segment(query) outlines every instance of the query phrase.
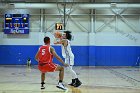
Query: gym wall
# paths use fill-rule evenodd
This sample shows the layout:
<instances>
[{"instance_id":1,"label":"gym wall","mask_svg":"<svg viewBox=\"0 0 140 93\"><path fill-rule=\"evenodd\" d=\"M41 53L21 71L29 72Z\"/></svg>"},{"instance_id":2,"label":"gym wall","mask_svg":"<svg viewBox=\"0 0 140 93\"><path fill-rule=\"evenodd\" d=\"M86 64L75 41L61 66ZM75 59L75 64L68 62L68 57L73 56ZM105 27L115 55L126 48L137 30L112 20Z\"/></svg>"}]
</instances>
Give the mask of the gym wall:
<instances>
[{"instance_id":1,"label":"gym wall","mask_svg":"<svg viewBox=\"0 0 140 93\"><path fill-rule=\"evenodd\" d=\"M67 25L67 29L71 31L74 37L72 41L71 40L72 46L72 50L75 55L75 65L78 66L136 66L137 58L140 54L140 35L139 31L140 27L139 25L140 23L140 17L138 16L124 16L125 18L129 23L126 23L122 17L118 16L113 17L112 15L98 15L94 16L92 21L94 21L92 25L91 22L91 16L87 15L73 15L72 17L68 19ZM31 58L32 64L37 64L37 63L34 58L37 51L39 47L43 44L43 40L44 36L49 36L51 39L51 44L55 49L58 54L62 57L61 52L61 47L58 45L54 45L53 43L54 39L53 34L52 34L55 29L55 24L56 22L60 22L61 18L61 16L52 15L48 15L44 16L43 26L43 30L41 27L41 19L40 10L34 9L36 10L24 9L16 9L16 13L29 13L30 15L30 34L28 35L13 34L9 35L3 33L3 23L4 19L2 15L0 17L0 64L3 65L24 65L29 57ZM15 13L15 11L11 11L3 10L2 14L7 13ZM75 11L75 13L84 13L89 11L83 11L78 10L80 11ZM103 13L103 11L99 10L98 9L97 13ZM53 62L59 63L55 58ZM50 11L45 10L45 13L48 13ZM108 9L108 13L113 13L109 11ZM134 24L131 27L130 24ZM129 12L129 9L128 11L125 12Z\"/></svg>"}]
</instances>

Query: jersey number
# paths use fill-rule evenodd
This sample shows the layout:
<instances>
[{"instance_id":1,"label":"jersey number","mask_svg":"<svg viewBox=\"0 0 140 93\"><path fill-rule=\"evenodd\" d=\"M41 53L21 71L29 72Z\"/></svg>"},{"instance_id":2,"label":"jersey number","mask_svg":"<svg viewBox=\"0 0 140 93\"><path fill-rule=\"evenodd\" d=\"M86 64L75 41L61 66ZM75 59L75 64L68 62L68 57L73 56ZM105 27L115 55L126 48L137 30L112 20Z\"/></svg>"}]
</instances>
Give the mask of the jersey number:
<instances>
[{"instance_id":1,"label":"jersey number","mask_svg":"<svg viewBox=\"0 0 140 93\"><path fill-rule=\"evenodd\" d=\"M42 55L45 55L45 49L42 49Z\"/></svg>"}]
</instances>

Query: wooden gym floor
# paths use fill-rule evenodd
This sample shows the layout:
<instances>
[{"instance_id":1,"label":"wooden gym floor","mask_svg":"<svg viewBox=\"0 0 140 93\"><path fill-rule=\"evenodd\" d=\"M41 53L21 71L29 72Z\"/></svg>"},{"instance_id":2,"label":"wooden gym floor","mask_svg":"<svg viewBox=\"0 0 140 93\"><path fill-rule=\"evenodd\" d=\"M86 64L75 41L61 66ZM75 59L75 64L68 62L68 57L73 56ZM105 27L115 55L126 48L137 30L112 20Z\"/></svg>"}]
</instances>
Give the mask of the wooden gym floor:
<instances>
[{"instance_id":1,"label":"wooden gym floor","mask_svg":"<svg viewBox=\"0 0 140 93\"><path fill-rule=\"evenodd\" d=\"M74 67L74 70L77 72L78 76L82 82L83 83L80 87L76 88L68 86L67 84L71 82L71 76L67 73L69 72L65 72L64 83L68 88L69 89L68 91L64 91L57 88L56 87L58 80L58 72L52 73L47 73L45 83L46 81L45 87L47 87L43 90L40 89L40 73L37 68L37 66L33 66L30 68L29 68L25 66L21 66L11 65L13 66L5 65L0 65L0 93L140 93L140 68L138 67Z\"/></svg>"}]
</instances>

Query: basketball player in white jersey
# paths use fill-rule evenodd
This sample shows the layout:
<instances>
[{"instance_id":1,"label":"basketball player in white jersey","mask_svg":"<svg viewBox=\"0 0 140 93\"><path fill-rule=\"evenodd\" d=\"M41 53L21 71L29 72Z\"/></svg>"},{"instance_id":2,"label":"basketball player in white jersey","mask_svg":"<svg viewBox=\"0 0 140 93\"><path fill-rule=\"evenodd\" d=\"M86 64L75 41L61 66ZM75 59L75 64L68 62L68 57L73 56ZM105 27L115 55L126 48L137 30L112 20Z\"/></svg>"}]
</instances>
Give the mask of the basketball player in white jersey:
<instances>
[{"instance_id":1,"label":"basketball player in white jersey","mask_svg":"<svg viewBox=\"0 0 140 93\"><path fill-rule=\"evenodd\" d=\"M69 64L69 67L67 67L67 70L71 73L72 77L72 81L69 85L76 87L78 87L82 84L80 80L78 78L76 73L73 69L72 66L73 68L74 62L74 55L71 49L71 46L70 41L72 37L71 32L69 31L65 31L63 35L60 39L61 40L54 43L55 44L61 44L62 51L62 55L65 59L65 63Z\"/></svg>"}]
</instances>

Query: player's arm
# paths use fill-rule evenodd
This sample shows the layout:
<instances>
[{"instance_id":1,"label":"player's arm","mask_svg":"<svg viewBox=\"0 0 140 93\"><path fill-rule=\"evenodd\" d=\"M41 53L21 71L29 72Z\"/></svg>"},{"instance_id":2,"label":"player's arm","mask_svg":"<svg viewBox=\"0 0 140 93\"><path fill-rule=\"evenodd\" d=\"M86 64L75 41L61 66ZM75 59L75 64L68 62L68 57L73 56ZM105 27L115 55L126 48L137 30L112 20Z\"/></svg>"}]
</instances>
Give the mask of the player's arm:
<instances>
[{"instance_id":1,"label":"player's arm","mask_svg":"<svg viewBox=\"0 0 140 93\"><path fill-rule=\"evenodd\" d=\"M64 39L58 38L60 39L56 39L54 43L55 44L62 44L63 40Z\"/></svg>"},{"instance_id":2,"label":"player's arm","mask_svg":"<svg viewBox=\"0 0 140 93\"><path fill-rule=\"evenodd\" d=\"M55 55L56 59L60 61L64 66L68 66L68 64L65 64L63 60L59 57L55 51L56 50L52 47L51 46L50 50L54 57Z\"/></svg>"},{"instance_id":3,"label":"player's arm","mask_svg":"<svg viewBox=\"0 0 140 93\"><path fill-rule=\"evenodd\" d=\"M68 44L66 39L62 39L56 42L53 43L56 44L62 44L65 48L67 45Z\"/></svg>"},{"instance_id":4,"label":"player's arm","mask_svg":"<svg viewBox=\"0 0 140 93\"><path fill-rule=\"evenodd\" d=\"M68 45L68 41L65 39L64 39L61 41L64 47L66 47Z\"/></svg>"},{"instance_id":5,"label":"player's arm","mask_svg":"<svg viewBox=\"0 0 140 93\"><path fill-rule=\"evenodd\" d=\"M59 41L54 42L54 44L62 44L61 40Z\"/></svg>"},{"instance_id":6,"label":"player's arm","mask_svg":"<svg viewBox=\"0 0 140 93\"><path fill-rule=\"evenodd\" d=\"M39 55L39 51L38 51L35 56L36 61L38 62Z\"/></svg>"}]
</instances>

